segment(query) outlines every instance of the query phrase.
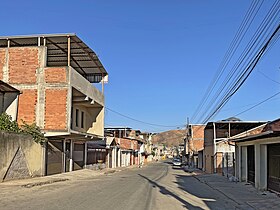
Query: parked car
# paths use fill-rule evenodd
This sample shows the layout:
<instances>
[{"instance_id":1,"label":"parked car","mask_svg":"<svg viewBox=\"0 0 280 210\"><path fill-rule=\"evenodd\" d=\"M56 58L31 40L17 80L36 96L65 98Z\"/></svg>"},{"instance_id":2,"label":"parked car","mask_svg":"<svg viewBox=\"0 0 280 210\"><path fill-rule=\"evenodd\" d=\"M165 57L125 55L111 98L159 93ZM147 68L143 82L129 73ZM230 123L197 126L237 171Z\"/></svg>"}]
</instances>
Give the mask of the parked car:
<instances>
[{"instance_id":1,"label":"parked car","mask_svg":"<svg viewBox=\"0 0 280 210\"><path fill-rule=\"evenodd\" d=\"M181 166L182 164L182 163L181 159L177 158L174 158L172 164L173 162L173 166Z\"/></svg>"}]
</instances>

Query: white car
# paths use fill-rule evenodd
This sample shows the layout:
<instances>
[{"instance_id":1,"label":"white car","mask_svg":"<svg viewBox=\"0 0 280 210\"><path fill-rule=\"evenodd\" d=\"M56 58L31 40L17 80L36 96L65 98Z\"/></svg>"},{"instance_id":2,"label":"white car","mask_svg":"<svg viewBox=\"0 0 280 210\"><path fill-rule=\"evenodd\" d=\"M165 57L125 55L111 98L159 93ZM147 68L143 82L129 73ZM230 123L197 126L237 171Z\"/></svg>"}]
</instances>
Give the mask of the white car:
<instances>
[{"instance_id":1,"label":"white car","mask_svg":"<svg viewBox=\"0 0 280 210\"><path fill-rule=\"evenodd\" d=\"M173 166L181 166L182 164L181 160L179 159L173 159Z\"/></svg>"}]
</instances>

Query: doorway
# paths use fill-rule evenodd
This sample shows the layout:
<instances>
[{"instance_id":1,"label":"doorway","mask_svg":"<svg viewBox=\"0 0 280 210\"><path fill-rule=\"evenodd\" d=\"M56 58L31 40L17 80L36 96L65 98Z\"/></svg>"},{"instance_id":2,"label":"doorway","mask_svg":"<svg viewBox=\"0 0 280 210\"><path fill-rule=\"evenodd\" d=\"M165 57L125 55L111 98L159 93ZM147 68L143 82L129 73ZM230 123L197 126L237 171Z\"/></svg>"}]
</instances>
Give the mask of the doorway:
<instances>
[{"instance_id":1,"label":"doorway","mask_svg":"<svg viewBox=\"0 0 280 210\"><path fill-rule=\"evenodd\" d=\"M255 183L255 152L254 145L250 145L252 146L247 146L247 158L248 174L247 172L248 176L247 178L248 182Z\"/></svg>"}]
</instances>

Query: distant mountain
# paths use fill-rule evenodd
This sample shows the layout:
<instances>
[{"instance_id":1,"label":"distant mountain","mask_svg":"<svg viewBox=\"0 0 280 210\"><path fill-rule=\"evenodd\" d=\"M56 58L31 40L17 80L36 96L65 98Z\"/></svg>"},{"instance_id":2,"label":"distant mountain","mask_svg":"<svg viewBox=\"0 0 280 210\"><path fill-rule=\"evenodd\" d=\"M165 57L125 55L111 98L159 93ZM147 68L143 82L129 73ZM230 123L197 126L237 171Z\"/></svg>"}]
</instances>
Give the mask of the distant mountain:
<instances>
[{"instance_id":1,"label":"distant mountain","mask_svg":"<svg viewBox=\"0 0 280 210\"><path fill-rule=\"evenodd\" d=\"M172 146L178 146L180 144L184 143L184 140L183 140L186 134L186 130L171 130L169 131L168 131L156 134L152 139L153 144L163 144L169 147Z\"/></svg>"}]
</instances>

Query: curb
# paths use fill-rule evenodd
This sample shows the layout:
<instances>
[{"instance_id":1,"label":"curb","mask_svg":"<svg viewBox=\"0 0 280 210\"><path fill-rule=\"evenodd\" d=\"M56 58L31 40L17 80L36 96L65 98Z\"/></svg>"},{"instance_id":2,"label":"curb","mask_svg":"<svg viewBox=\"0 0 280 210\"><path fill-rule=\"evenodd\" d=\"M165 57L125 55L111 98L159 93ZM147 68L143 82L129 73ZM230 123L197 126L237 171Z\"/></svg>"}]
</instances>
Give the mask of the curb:
<instances>
[{"instance_id":1,"label":"curb","mask_svg":"<svg viewBox=\"0 0 280 210\"><path fill-rule=\"evenodd\" d=\"M31 188L36 186L40 186L54 183L59 182L67 181L70 179L64 178L60 179L56 179L45 181L30 183L22 185L20 186L26 188Z\"/></svg>"}]
</instances>

